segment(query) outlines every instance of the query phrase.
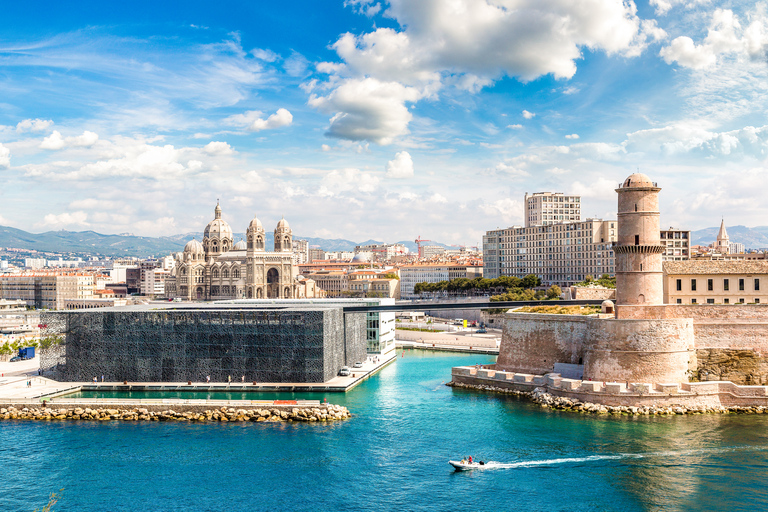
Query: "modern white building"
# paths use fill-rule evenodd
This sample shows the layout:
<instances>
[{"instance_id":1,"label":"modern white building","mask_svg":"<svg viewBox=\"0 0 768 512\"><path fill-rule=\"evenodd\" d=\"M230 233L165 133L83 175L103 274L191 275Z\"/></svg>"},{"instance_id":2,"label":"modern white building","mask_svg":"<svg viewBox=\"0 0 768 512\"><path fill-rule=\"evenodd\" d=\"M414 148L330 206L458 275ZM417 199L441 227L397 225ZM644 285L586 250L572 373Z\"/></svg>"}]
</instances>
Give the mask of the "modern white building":
<instances>
[{"instance_id":1,"label":"modern white building","mask_svg":"<svg viewBox=\"0 0 768 512\"><path fill-rule=\"evenodd\" d=\"M400 290L401 298L406 299L411 299L420 297L414 291L416 283L433 283L461 278L465 278L472 279L484 276L484 267L480 265L472 265L460 264L455 263L421 264L407 265L400 268Z\"/></svg>"},{"instance_id":2,"label":"modern white building","mask_svg":"<svg viewBox=\"0 0 768 512\"><path fill-rule=\"evenodd\" d=\"M539 192L531 194L525 194L524 209L525 227L548 225L567 222L577 222L581 220L581 200L580 196L574 195L564 195L563 193Z\"/></svg>"}]
</instances>

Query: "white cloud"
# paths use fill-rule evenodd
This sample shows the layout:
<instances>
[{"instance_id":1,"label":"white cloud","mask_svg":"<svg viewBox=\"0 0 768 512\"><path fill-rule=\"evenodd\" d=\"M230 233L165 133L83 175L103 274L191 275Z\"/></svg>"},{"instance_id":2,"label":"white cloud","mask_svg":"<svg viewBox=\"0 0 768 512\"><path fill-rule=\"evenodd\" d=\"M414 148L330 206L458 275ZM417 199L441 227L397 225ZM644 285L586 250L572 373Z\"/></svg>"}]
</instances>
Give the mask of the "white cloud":
<instances>
[{"instance_id":1,"label":"white cloud","mask_svg":"<svg viewBox=\"0 0 768 512\"><path fill-rule=\"evenodd\" d=\"M256 58L266 62L274 62L279 59L279 55L272 51L268 49L254 49L250 52Z\"/></svg>"},{"instance_id":2,"label":"white cloud","mask_svg":"<svg viewBox=\"0 0 768 512\"><path fill-rule=\"evenodd\" d=\"M504 198L489 202L484 202L480 204L480 208L486 215L497 219L501 218L506 224L511 225L516 222L519 223L522 219L523 206L520 201L509 198Z\"/></svg>"},{"instance_id":3,"label":"white cloud","mask_svg":"<svg viewBox=\"0 0 768 512\"><path fill-rule=\"evenodd\" d=\"M575 134L569 134L564 137L567 139L579 139L579 135L574 133Z\"/></svg>"},{"instance_id":4,"label":"white cloud","mask_svg":"<svg viewBox=\"0 0 768 512\"><path fill-rule=\"evenodd\" d=\"M54 150L60 150L67 146L74 147L89 147L96 143L99 137L96 133L89 131L84 131L82 135L64 138L59 131L54 130L50 136L44 138L39 147L43 149Z\"/></svg>"},{"instance_id":5,"label":"white cloud","mask_svg":"<svg viewBox=\"0 0 768 512\"><path fill-rule=\"evenodd\" d=\"M53 120L33 119L26 119L16 124L16 131L20 133L27 131L38 132L44 131L54 124Z\"/></svg>"},{"instance_id":6,"label":"white cloud","mask_svg":"<svg viewBox=\"0 0 768 512\"><path fill-rule=\"evenodd\" d=\"M669 64L676 62L683 66L695 69L701 69L713 66L716 62L716 56L711 48L703 45L696 46L692 39L686 36L681 36L674 39L670 45L661 49L659 55Z\"/></svg>"},{"instance_id":7,"label":"white cloud","mask_svg":"<svg viewBox=\"0 0 768 512\"><path fill-rule=\"evenodd\" d=\"M587 0L576 2L561 0L455 0L448 2L441 0L391 0L387 16L395 19L403 29L400 33L385 27L357 37L345 34L334 47L342 58L361 73L384 80L396 80L408 83L432 73L468 74L487 79L497 79L503 74L528 81L545 74L552 74L559 78L570 78L577 70L574 61L581 58L580 47L631 56L639 54L645 46L647 38L656 36L650 30L653 24L645 24L637 17L634 3L608 0Z\"/></svg>"},{"instance_id":8,"label":"white cloud","mask_svg":"<svg viewBox=\"0 0 768 512\"><path fill-rule=\"evenodd\" d=\"M348 168L349 169L334 170L325 175L321 181L321 185L318 191L318 195L329 197L336 196L342 193L352 191L357 191L365 193L371 193L379 186L379 178L371 174L363 172L358 169Z\"/></svg>"},{"instance_id":9,"label":"white cloud","mask_svg":"<svg viewBox=\"0 0 768 512\"><path fill-rule=\"evenodd\" d=\"M231 155L235 152L230 145L226 142L218 141L212 141L206 145L203 149L208 155Z\"/></svg>"},{"instance_id":10,"label":"white cloud","mask_svg":"<svg viewBox=\"0 0 768 512\"><path fill-rule=\"evenodd\" d=\"M525 119L532 119L536 114L523 109L522 114Z\"/></svg>"},{"instance_id":11,"label":"white cloud","mask_svg":"<svg viewBox=\"0 0 768 512\"><path fill-rule=\"evenodd\" d=\"M718 8L712 13L712 17L706 38L698 46L689 36L680 36L674 39L669 46L663 47L658 54L669 64L676 62L682 66L694 69L702 69L715 66L718 62L718 56L731 56L741 59L764 62L766 58L766 47L768 47L768 16L765 4L758 4L755 9L747 14L747 19L751 21L746 28L742 28L739 18L731 10Z\"/></svg>"},{"instance_id":12,"label":"white cloud","mask_svg":"<svg viewBox=\"0 0 768 512\"><path fill-rule=\"evenodd\" d=\"M239 114L231 116L225 119L225 123L231 125L244 127L251 131L259 131L279 128L290 125L293 120L292 114L287 109L281 108L274 114L269 116L266 120L262 118L263 114L259 111L248 111L243 114Z\"/></svg>"},{"instance_id":13,"label":"white cloud","mask_svg":"<svg viewBox=\"0 0 768 512\"><path fill-rule=\"evenodd\" d=\"M512 125L507 125L507 128L514 129L521 129L524 127L520 124L510 124Z\"/></svg>"},{"instance_id":14,"label":"white cloud","mask_svg":"<svg viewBox=\"0 0 768 512\"><path fill-rule=\"evenodd\" d=\"M45 215L44 220L40 223L36 224L36 227L53 229L74 228L82 228L90 226L87 221L88 215L82 211L76 211L71 213L67 212L56 215L54 214L49 214Z\"/></svg>"},{"instance_id":15,"label":"white cloud","mask_svg":"<svg viewBox=\"0 0 768 512\"><path fill-rule=\"evenodd\" d=\"M332 151L330 150L332 149L330 146L326 144L322 144L321 146L321 150L324 152Z\"/></svg>"},{"instance_id":16,"label":"white cloud","mask_svg":"<svg viewBox=\"0 0 768 512\"><path fill-rule=\"evenodd\" d=\"M412 158L408 152L403 151L396 154L395 158L387 163L386 170L386 178L399 179L412 178L414 175L414 170Z\"/></svg>"},{"instance_id":17,"label":"white cloud","mask_svg":"<svg viewBox=\"0 0 768 512\"><path fill-rule=\"evenodd\" d=\"M89 199L81 199L70 202L69 208L75 210L117 210L115 209L125 210L129 208L122 201L118 201L103 199L87 198Z\"/></svg>"},{"instance_id":18,"label":"white cloud","mask_svg":"<svg viewBox=\"0 0 768 512\"><path fill-rule=\"evenodd\" d=\"M650 0L649 4L655 7L656 14L661 15L665 15L674 7L681 6L687 9L691 9L699 5L709 3L711 0Z\"/></svg>"},{"instance_id":19,"label":"white cloud","mask_svg":"<svg viewBox=\"0 0 768 512\"><path fill-rule=\"evenodd\" d=\"M0 143L0 169L4 169L10 167L10 150Z\"/></svg>"},{"instance_id":20,"label":"white cloud","mask_svg":"<svg viewBox=\"0 0 768 512\"><path fill-rule=\"evenodd\" d=\"M96 143L99 137L96 133L89 131L84 131L82 135L74 137L67 138L66 141L68 145L78 147L89 147Z\"/></svg>"},{"instance_id":21,"label":"white cloud","mask_svg":"<svg viewBox=\"0 0 768 512\"><path fill-rule=\"evenodd\" d=\"M369 140L381 145L390 144L395 138L409 133L407 127L413 116L405 105L406 102L414 102L422 96L416 88L407 87L395 82L381 82L371 77L363 80L351 79L345 81L327 96L311 96L309 100L310 105L324 112L333 113L327 135L333 137L352 140Z\"/></svg>"},{"instance_id":22,"label":"white cloud","mask_svg":"<svg viewBox=\"0 0 768 512\"><path fill-rule=\"evenodd\" d=\"M50 136L44 138L39 147L43 149L56 150L61 149L66 146L64 139L58 130L54 130Z\"/></svg>"},{"instance_id":23,"label":"white cloud","mask_svg":"<svg viewBox=\"0 0 768 512\"><path fill-rule=\"evenodd\" d=\"M572 194L579 195L585 198L595 198L602 199L613 198L615 195L615 190L617 187L617 181L608 179L603 177L601 177L596 180L592 181L585 185L578 181L574 182L570 188Z\"/></svg>"}]
</instances>

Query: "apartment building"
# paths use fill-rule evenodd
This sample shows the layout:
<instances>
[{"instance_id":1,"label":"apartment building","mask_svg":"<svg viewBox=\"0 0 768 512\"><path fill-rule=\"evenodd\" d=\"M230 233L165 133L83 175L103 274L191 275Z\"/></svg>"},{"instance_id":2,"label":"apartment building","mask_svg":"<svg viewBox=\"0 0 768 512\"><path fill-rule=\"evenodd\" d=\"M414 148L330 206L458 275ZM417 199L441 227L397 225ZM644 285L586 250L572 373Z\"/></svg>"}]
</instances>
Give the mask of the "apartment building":
<instances>
[{"instance_id":1,"label":"apartment building","mask_svg":"<svg viewBox=\"0 0 768 512\"><path fill-rule=\"evenodd\" d=\"M584 280L587 275L598 276L604 274L615 275L615 259L612 244L616 240L617 220L588 219L583 221L528 227L517 227L488 231L483 238L484 277L492 279L504 276L513 276L522 278L529 274L534 274L540 277L544 286L556 285L568 286Z\"/></svg>"},{"instance_id":2,"label":"apartment building","mask_svg":"<svg viewBox=\"0 0 768 512\"><path fill-rule=\"evenodd\" d=\"M40 309L64 309L66 299L92 299L95 286L95 278L93 273L61 273L54 271L39 271L0 276L0 299L24 301L26 305Z\"/></svg>"},{"instance_id":3,"label":"apartment building","mask_svg":"<svg viewBox=\"0 0 768 512\"><path fill-rule=\"evenodd\" d=\"M662 261L682 261L690 259L690 230L680 230L670 227L669 230L660 230L660 244L667 246L662 254Z\"/></svg>"},{"instance_id":4,"label":"apartment building","mask_svg":"<svg viewBox=\"0 0 768 512\"><path fill-rule=\"evenodd\" d=\"M400 294L402 299L411 299L419 297L414 292L415 285L418 283L432 283L450 280L460 278L466 278L473 279L477 277L483 277L484 267L479 264L460 264L448 262L447 263L425 264L420 264L408 265L400 267Z\"/></svg>"},{"instance_id":5,"label":"apartment building","mask_svg":"<svg viewBox=\"0 0 768 512\"><path fill-rule=\"evenodd\" d=\"M574 195L565 195L562 193L539 192L531 194L525 194L524 206L524 210L525 227L530 227L554 224L568 222L576 222L581 220L581 200L580 196Z\"/></svg>"},{"instance_id":6,"label":"apartment building","mask_svg":"<svg viewBox=\"0 0 768 512\"><path fill-rule=\"evenodd\" d=\"M768 303L768 261L759 261L697 260L667 262L663 263L664 281L664 304L728 304L751 303Z\"/></svg>"},{"instance_id":7,"label":"apartment building","mask_svg":"<svg viewBox=\"0 0 768 512\"><path fill-rule=\"evenodd\" d=\"M309 262L309 245L307 240L292 239L293 264L296 265L307 263Z\"/></svg>"}]
</instances>

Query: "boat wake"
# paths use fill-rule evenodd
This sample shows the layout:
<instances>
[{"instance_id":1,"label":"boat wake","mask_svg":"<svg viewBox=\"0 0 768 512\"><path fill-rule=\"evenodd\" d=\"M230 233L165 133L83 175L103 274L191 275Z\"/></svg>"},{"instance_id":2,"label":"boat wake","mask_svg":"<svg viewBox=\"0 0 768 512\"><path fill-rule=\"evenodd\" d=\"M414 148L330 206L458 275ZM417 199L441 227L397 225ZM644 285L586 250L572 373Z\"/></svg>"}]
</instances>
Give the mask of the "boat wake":
<instances>
[{"instance_id":1,"label":"boat wake","mask_svg":"<svg viewBox=\"0 0 768 512\"><path fill-rule=\"evenodd\" d=\"M694 450L678 451L650 452L639 454L624 453L605 455L594 455L582 457L571 457L512 462L508 463L493 461L489 461L482 465L475 467L475 469L507 469L540 467L553 466L567 464L576 464L596 462L600 461L655 458L660 457L668 460L672 458L693 456L700 457L705 455L746 450L755 451L763 451L768 450L767 448L748 446L733 446L735 447Z\"/></svg>"}]
</instances>

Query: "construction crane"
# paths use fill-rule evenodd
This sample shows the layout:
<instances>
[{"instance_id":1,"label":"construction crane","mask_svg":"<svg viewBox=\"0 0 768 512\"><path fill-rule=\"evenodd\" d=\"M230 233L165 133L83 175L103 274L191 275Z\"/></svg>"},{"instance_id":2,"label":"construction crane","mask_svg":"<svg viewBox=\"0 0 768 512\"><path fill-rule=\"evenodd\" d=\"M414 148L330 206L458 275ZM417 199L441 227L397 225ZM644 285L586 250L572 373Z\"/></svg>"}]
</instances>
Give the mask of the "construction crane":
<instances>
[{"instance_id":1,"label":"construction crane","mask_svg":"<svg viewBox=\"0 0 768 512\"><path fill-rule=\"evenodd\" d=\"M421 258L422 256L422 245L421 247L422 242L427 242L432 240L422 239L420 235L419 236L415 241L417 245L418 251L418 257Z\"/></svg>"}]
</instances>

